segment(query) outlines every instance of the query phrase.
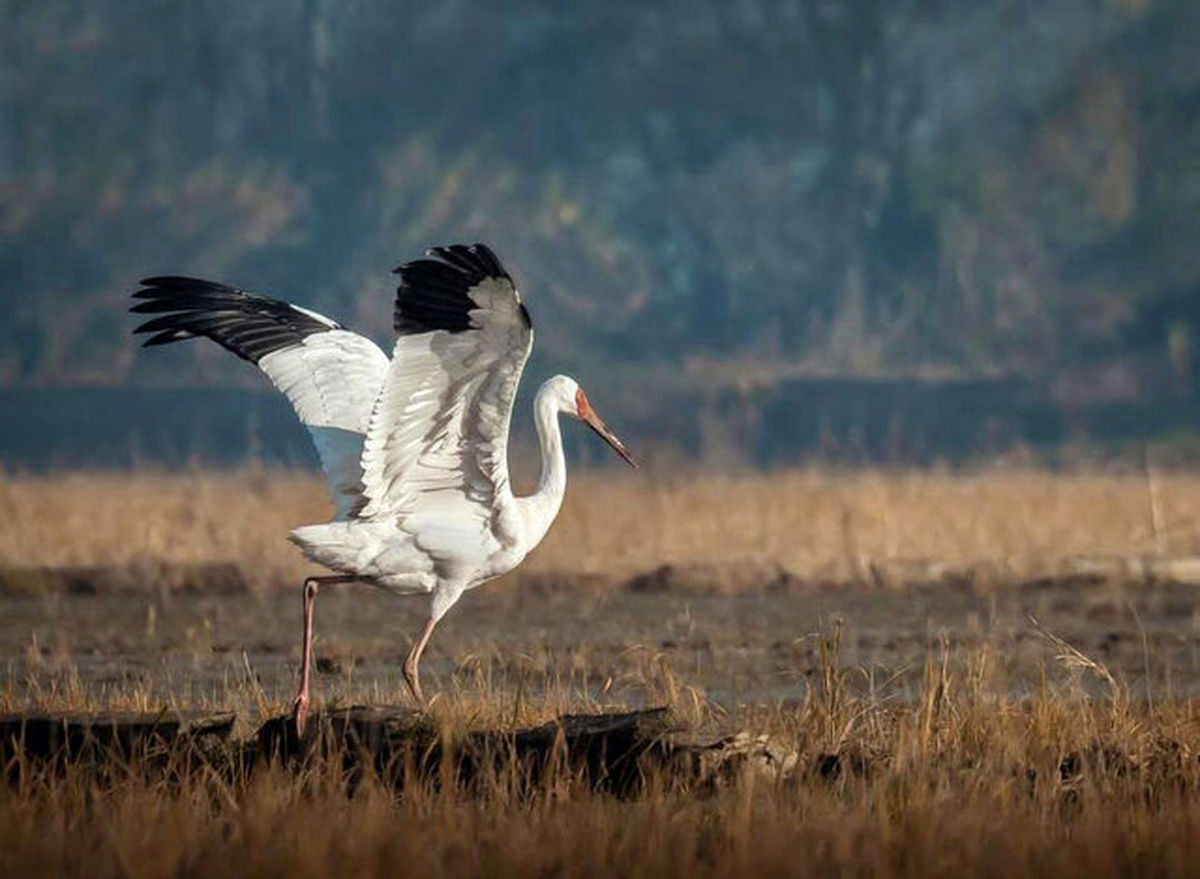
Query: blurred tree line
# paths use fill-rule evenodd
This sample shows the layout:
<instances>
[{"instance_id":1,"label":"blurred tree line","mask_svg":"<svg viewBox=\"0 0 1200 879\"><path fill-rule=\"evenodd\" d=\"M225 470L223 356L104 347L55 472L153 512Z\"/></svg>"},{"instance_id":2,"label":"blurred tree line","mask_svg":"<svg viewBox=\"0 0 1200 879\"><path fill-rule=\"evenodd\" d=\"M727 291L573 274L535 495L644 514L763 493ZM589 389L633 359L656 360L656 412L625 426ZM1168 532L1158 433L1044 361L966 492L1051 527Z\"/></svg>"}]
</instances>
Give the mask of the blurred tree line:
<instances>
[{"instance_id":1,"label":"blurred tree line","mask_svg":"<svg viewBox=\"0 0 1200 879\"><path fill-rule=\"evenodd\" d=\"M450 2L169 0L3 0L0 38L0 381L10 385L130 381L134 374L126 293L140 276L163 272L200 274L294 299L387 339L393 267L433 242L488 240L525 281L543 363L650 389L766 386L797 376L964 378L1019 376L1045 382L1051 396L1118 399L1190 389L1200 314L1200 5L1190 0L992 0L986 3L904 0L736 0L722 3ZM140 380L201 382L239 381L236 365L200 347L137 364Z\"/></svg>"}]
</instances>

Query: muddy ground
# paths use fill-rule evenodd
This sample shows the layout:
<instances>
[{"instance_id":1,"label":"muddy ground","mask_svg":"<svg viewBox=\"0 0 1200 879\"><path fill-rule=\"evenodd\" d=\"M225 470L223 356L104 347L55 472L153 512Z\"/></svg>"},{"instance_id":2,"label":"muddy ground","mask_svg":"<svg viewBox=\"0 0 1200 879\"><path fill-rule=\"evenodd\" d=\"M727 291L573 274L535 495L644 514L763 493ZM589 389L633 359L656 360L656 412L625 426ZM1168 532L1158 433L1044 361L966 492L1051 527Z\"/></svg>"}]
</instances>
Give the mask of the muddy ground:
<instances>
[{"instance_id":1,"label":"muddy ground","mask_svg":"<svg viewBox=\"0 0 1200 879\"><path fill-rule=\"evenodd\" d=\"M895 701L915 698L929 657L977 680L983 691L1023 697L1044 685L1102 693L1107 686L1096 674L1072 669L1055 658L1062 651L1033 627L1030 617L1102 664L1137 698L1200 696L1200 587L1178 582L1079 577L981 585L951 581L887 589L865 584L764 585L761 590L735 595L703 594L667 578L633 581L617 591L566 577L483 587L467 594L439 626L422 665L427 691L537 693L553 689L569 701L640 706L680 692L723 705L801 701L820 676L821 642L840 628L840 646L833 660L853 688ZM264 710L288 700L299 655L300 590L254 591L214 580L213 588L148 591L74 587L0 594L0 657L10 709L34 703L54 687L74 686L91 704L219 703L250 683ZM316 604L317 697L330 703L392 703L403 698L399 666L424 618L428 599L393 597L365 585L326 587Z\"/></svg>"}]
</instances>

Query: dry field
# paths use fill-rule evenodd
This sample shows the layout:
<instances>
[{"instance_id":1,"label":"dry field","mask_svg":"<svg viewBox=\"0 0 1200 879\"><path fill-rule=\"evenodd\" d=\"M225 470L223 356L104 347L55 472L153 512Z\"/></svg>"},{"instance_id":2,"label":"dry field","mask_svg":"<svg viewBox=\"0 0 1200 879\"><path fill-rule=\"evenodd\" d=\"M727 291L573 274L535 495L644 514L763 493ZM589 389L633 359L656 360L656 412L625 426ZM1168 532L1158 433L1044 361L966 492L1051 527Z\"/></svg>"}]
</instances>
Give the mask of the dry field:
<instances>
[{"instance_id":1,"label":"dry field","mask_svg":"<svg viewBox=\"0 0 1200 879\"><path fill-rule=\"evenodd\" d=\"M783 778L742 777L719 789L693 789L651 777L646 794L627 801L604 796L565 776L521 792L499 778L483 791L419 783L398 793L370 779L348 796L335 766L228 776L199 771L166 781L133 767L99 778L77 767L54 771L10 764L0 785L0 875L148 875L270 874L705 875L1195 875L1200 859L1200 591L1191 557L1200 554L1200 477L1185 474L903 473L802 471L740 478L575 478L561 520L522 571L468 595L435 633L425 668L433 718L449 737L470 729L513 729L563 713L668 704L686 723L713 734L744 730L768 736L796 760ZM283 537L288 528L327 515L320 482L305 474L245 472L170 476L83 475L0 480L0 712L192 709L234 709L244 733L287 705L298 652L299 579L308 568ZM402 703L399 664L420 621L424 605L353 586L326 590L317 603L318 702L329 705Z\"/></svg>"},{"instance_id":2,"label":"dry field","mask_svg":"<svg viewBox=\"0 0 1200 879\"><path fill-rule=\"evenodd\" d=\"M741 564L760 573L765 565L778 565L802 580L846 581L857 578L874 563L933 563L954 568L983 564L1009 578L1055 573L1064 560L1079 556L1134 557L1200 554L1200 475L1067 475L1005 470L961 475L931 472L837 472L805 470L741 477L660 476L615 471L572 478L562 513L545 541L514 576L591 575L615 582L665 565L715 565L731 573ZM255 586L296 583L309 568L284 537L292 526L326 520L331 510L322 481L312 474L253 470L222 474L160 475L88 475L0 479L0 566L76 565L229 560L239 563ZM761 583L735 576L723 591L760 588Z\"/></svg>"}]
</instances>

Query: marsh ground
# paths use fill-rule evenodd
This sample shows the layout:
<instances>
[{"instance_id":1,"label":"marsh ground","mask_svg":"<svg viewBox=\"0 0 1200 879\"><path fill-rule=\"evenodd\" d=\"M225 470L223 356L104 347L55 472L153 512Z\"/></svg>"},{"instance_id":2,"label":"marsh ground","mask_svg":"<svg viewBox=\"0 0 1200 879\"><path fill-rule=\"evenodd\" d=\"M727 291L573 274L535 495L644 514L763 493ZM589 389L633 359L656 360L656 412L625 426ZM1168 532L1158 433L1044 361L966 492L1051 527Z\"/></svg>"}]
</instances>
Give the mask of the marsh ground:
<instances>
[{"instance_id":1,"label":"marsh ground","mask_svg":"<svg viewBox=\"0 0 1200 879\"><path fill-rule=\"evenodd\" d=\"M228 784L200 777L171 790L135 778L101 789L82 779L40 776L0 790L0 858L21 871L122 875L208 875L233 859L248 871L321 875L335 868L384 875L414 864L431 873L587 874L884 873L918 875L1135 872L1188 874L1200 860L1200 593L1191 559L1200 546L1200 479L1189 475L838 473L802 472L740 478L639 483L578 479L552 537L521 573L468 594L438 629L423 667L437 717L449 728L538 722L556 713L668 703L713 733L747 729L772 735L800 755L801 772L781 787L745 784L714 794L674 791L617 804L568 785L516 803L504 790L475 800L442 790L397 797L373 787L348 800L336 785L270 775ZM323 514L319 482L303 474L251 473L176 477L75 476L0 482L0 664L0 710L232 708L247 729L288 704L298 658L299 578L308 569L280 535ZM317 603L318 702L394 704L405 699L398 666L422 620L425 602L349 585L325 589ZM831 754L842 755L839 778L812 771Z\"/></svg>"},{"instance_id":2,"label":"marsh ground","mask_svg":"<svg viewBox=\"0 0 1200 879\"><path fill-rule=\"evenodd\" d=\"M657 680L669 673L675 684L728 711L744 704L802 703L819 672L819 638L841 625L839 667L853 671L852 688L902 702L916 699L927 654L946 650L955 666L986 654L986 688L995 695L1026 697L1041 685L1047 665L1053 682L1063 677L1052 645L1032 627L1030 617L1108 667L1139 697L1200 698L1200 588L1175 583L1125 584L1066 581L994 587L983 593L953 583L894 590L851 586L728 595L575 591L569 585L543 592L485 588L467 596L438 629L423 667L428 691L459 693L551 689L570 700L642 706L664 696ZM245 697L247 680L255 682L255 712L280 709L292 694L299 655L299 598L292 590L228 595L61 595L2 599L0 641L8 711L33 702L53 706L53 686L68 682L93 706L220 704ZM334 704L405 700L399 668L426 611L424 600L395 598L365 586L327 588L318 601L316 653L318 698Z\"/></svg>"}]
</instances>

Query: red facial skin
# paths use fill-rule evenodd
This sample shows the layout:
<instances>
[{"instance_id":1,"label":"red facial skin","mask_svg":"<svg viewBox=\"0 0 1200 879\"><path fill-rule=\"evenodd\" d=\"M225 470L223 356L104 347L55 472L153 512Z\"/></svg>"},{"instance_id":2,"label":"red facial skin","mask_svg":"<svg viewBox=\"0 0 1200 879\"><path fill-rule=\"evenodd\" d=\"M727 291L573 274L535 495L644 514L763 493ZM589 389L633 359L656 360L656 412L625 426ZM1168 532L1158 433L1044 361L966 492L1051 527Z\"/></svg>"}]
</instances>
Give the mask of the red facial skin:
<instances>
[{"instance_id":1,"label":"red facial skin","mask_svg":"<svg viewBox=\"0 0 1200 879\"><path fill-rule=\"evenodd\" d=\"M575 396L575 400L577 409L577 415L581 420L585 420L594 413L582 388L578 388Z\"/></svg>"},{"instance_id":2,"label":"red facial skin","mask_svg":"<svg viewBox=\"0 0 1200 879\"><path fill-rule=\"evenodd\" d=\"M587 424L609 444L630 466L635 467L639 466L624 446L598 416L588 400L582 389L578 389L575 396L576 414L579 419Z\"/></svg>"}]
</instances>

